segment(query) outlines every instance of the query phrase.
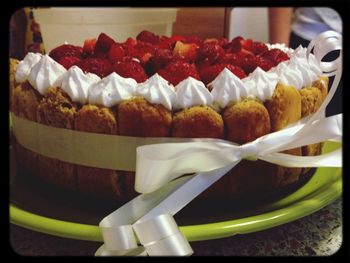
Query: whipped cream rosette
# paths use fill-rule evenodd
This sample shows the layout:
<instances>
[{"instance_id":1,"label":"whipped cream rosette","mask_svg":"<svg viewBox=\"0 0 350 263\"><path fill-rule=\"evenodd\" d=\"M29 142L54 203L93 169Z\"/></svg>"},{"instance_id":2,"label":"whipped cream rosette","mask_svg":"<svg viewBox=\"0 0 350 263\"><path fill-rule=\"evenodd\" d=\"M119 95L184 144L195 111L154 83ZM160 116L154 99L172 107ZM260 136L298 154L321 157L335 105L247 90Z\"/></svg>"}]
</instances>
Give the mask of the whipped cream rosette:
<instances>
[{"instance_id":1,"label":"whipped cream rosette","mask_svg":"<svg viewBox=\"0 0 350 263\"><path fill-rule=\"evenodd\" d=\"M129 99L134 96L135 91L137 83L134 79L130 78L124 78L114 72L109 75L93 85L91 87L89 90L89 96L88 100L90 104L102 105L106 107L112 107L117 105L121 102L125 100Z\"/></svg>"},{"instance_id":2,"label":"whipped cream rosette","mask_svg":"<svg viewBox=\"0 0 350 263\"><path fill-rule=\"evenodd\" d=\"M42 54L29 52L24 58L18 65L16 69L15 75L15 79L17 83L22 83L26 81L27 80L31 70L33 66L39 62L42 57Z\"/></svg>"},{"instance_id":3,"label":"whipped cream rosette","mask_svg":"<svg viewBox=\"0 0 350 263\"><path fill-rule=\"evenodd\" d=\"M89 90L92 84L97 83L100 79L96 74L90 73L85 74L80 68L76 66L72 66L62 77L61 89L67 93L73 102L77 102L82 105L86 104L88 100Z\"/></svg>"}]
</instances>

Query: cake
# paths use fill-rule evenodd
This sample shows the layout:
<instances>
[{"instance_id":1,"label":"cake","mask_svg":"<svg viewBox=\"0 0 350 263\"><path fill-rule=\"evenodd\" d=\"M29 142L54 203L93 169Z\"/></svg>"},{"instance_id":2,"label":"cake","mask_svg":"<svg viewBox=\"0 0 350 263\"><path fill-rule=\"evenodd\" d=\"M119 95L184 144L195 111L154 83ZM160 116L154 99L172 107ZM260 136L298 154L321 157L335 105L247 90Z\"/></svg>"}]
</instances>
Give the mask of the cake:
<instances>
[{"instance_id":1,"label":"cake","mask_svg":"<svg viewBox=\"0 0 350 263\"><path fill-rule=\"evenodd\" d=\"M328 88L328 78L323 75L313 56L307 57L305 48L300 47L294 50L280 44L267 44L236 36L233 40L211 38L204 40L194 36L160 36L143 30L134 38L129 38L124 42L117 42L103 32L95 39L87 39L82 47L66 44L57 47L47 55L29 52L21 62L11 60L10 89L10 108L14 115L49 126L93 133L139 137L215 138L228 140L242 145L262 136L281 129L315 112L326 97ZM98 198L114 199L124 202L137 195L133 188L135 172L90 167L69 163L43 156L27 149L16 142L14 147L18 164L34 175L61 188ZM309 169L283 167L261 161L244 160L200 196L207 198L218 198L233 199L251 195L258 195L288 186L298 181ZM289 150L286 152L296 155L318 155L322 148L322 143Z\"/></svg>"}]
</instances>

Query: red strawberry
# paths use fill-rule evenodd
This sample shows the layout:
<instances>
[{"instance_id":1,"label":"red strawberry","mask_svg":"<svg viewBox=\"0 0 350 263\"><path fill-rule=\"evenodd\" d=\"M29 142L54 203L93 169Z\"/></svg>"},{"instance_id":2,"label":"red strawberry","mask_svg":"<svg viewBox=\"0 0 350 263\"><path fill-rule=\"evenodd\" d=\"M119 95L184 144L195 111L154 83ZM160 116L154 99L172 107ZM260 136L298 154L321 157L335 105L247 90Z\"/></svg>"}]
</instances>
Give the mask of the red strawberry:
<instances>
[{"instance_id":1,"label":"red strawberry","mask_svg":"<svg viewBox=\"0 0 350 263\"><path fill-rule=\"evenodd\" d=\"M137 44L137 40L133 38L130 37L122 44L129 47L135 46Z\"/></svg>"},{"instance_id":2,"label":"red strawberry","mask_svg":"<svg viewBox=\"0 0 350 263\"><path fill-rule=\"evenodd\" d=\"M256 57L257 61L257 66L264 70L265 71L267 71L271 69L274 65L272 61L265 59L264 59L261 57L258 56Z\"/></svg>"},{"instance_id":3,"label":"red strawberry","mask_svg":"<svg viewBox=\"0 0 350 263\"><path fill-rule=\"evenodd\" d=\"M247 76L245 72L244 73L243 69L237 66L232 65L230 64L226 64L225 67L227 68L238 77L241 79L246 77Z\"/></svg>"},{"instance_id":4,"label":"red strawberry","mask_svg":"<svg viewBox=\"0 0 350 263\"><path fill-rule=\"evenodd\" d=\"M204 59L196 61L196 68L200 71L201 69L209 66L213 64L208 60L210 59L205 58L207 59Z\"/></svg>"},{"instance_id":5,"label":"red strawberry","mask_svg":"<svg viewBox=\"0 0 350 263\"><path fill-rule=\"evenodd\" d=\"M145 68L146 72L148 75L149 76L153 75L154 73L163 68L172 60L173 56L173 54L171 50L167 49L156 49L154 56L149 59L145 65Z\"/></svg>"},{"instance_id":6,"label":"red strawberry","mask_svg":"<svg viewBox=\"0 0 350 263\"><path fill-rule=\"evenodd\" d=\"M155 51L155 46L151 44L146 42L142 42L138 41L135 45L130 46L126 46L126 54L129 56L134 57L140 60L140 61L143 65L154 55Z\"/></svg>"},{"instance_id":7,"label":"red strawberry","mask_svg":"<svg viewBox=\"0 0 350 263\"><path fill-rule=\"evenodd\" d=\"M199 71L200 77L204 84L206 85L215 79L218 74L224 69L225 65L223 64L216 64L206 67L204 67Z\"/></svg>"},{"instance_id":8,"label":"red strawberry","mask_svg":"<svg viewBox=\"0 0 350 263\"><path fill-rule=\"evenodd\" d=\"M234 56L235 60L233 64L238 66L244 69L247 74L245 67L249 66L250 61L254 61L253 60L254 56L255 58L254 54L244 49L240 49L242 50L234 54L237 56ZM252 63L254 62L250 62Z\"/></svg>"},{"instance_id":9,"label":"red strawberry","mask_svg":"<svg viewBox=\"0 0 350 263\"><path fill-rule=\"evenodd\" d=\"M225 63L229 64L238 65L238 55L235 53L227 53L225 54L224 54L223 58L218 62L220 63L224 63L225 65Z\"/></svg>"},{"instance_id":10,"label":"red strawberry","mask_svg":"<svg viewBox=\"0 0 350 263\"><path fill-rule=\"evenodd\" d=\"M156 45L160 43L160 38L158 36L153 33L149 31L144 30L139 33L136 38L137 41L141 41L146 42L151 44Z\"/></svg>"},{"instance_id":11,"label":"red strawberry","mask_svg":"<svg viewBox=\"0 0 350 263\"><path fill-rule=\"evenodd\" d=\"M81 58L83 50L81 47L68 44L64 44L50 51L49 56L53 59L58 62L61 58L66 57L76 57Z\"/></svg>"},{"instance_id":12,"label":"red strawberry","mask_svg":"<svg viewBox=\"0 0 350 263\"><path fill-rule=\"evenodd\" d=\"M64 58L59 58L61 59L57 62L66 68L67 70L72 66L77 64L81 59L76 57L62 57Z\"/></svg>"},{"instance_id":13,"label":"red strawberry","mask_svg":"<svg viewBox=\"0 0 350 263\"><path fill-rule=\"evenodd\" d=\"M218 39L218 44L223 48L225 48L229 43L229 42L226 38L222 37L223 38Z\"/></svg>"},{"instance_id":14,"label":"red strawberry","mask_svg":"<svg viewBox=\"0 0 350 263\"><path fill-rule=\"evenodd\" d=\"M256 55L260 54L264 52L268 51L268 49L266 45L264 44L266 43L258 42L253 42L252 48L252 52Z\"/></svg>"},{"instance_id":15,"label":"red strawberry","mask_svg":"<svg viewBox=\"0 0 350 263\"><path fill-rule=\"evenodd\" d=\"M79 61L76 65L80 67L84 72L88 72L93 73L97 75L102 78L108 75L112 72L112 66L110 62L106 59L100 58L86 58L86 59Z\"/></svg>"},{"instance_id":16,"label":"red strawberry","mask_svg":"<svg viewBox=\"0 0 350 263\"><path fill-rule=\"evenodd\" d=\"M115 72L121 76L127 78L131 78L135 79L138 83L143 82L147 79L147 76L141 64L133 60L131 61L126 61L128 62L122 61L118 62L114 65L113 66L113 71Z\"/></svg>"},{"instance_id":17,"label":"red strawberry","mask_svg":"<svg viewBox=\"0 0 350 263\"><path fill-rule=\"evenodd\" d=\"M246 74L245 73L240 67L229 64L216 64L208 67L202 68L200 71L200 75L201 79L206 85L213 81L225 67L227 68L238 77L242 79L242 78L246 77Z\"/></svg>"},{"instance_id":18,"label":"red strawberry","mask_svg":"<svg viewBox=\"0 0 350 263\"><path fill-rule=\"evenodd\" d=\"M288 55L286 53L279 49L271 49L259 55L263 58L271 61L274 65L275 66L281 62L289 59Z\"/></svg>"},{"instance_id":19,"label":"red strawberry","mask_svg":"<svg viewBox=\"0 0 350 263\"><path fill-rule=\"evenodd\" d=\"M126 53L122 45L122 44L117 43L113 43L111 47L108 54L108 59L113 63L117 61L121 61L122 59L126 54Z\"/></svg>"},{"instance_id":20,"label":"red strawberry","mask_svg":"<svg viewBox=\"0 0 350 263\"><path fill-rule=\"evenodd\" d=\"M101 53L104 54L108 53L108 52L110 48L115 42L113 39L104 33L101 33L98 38L96 43L94 53L97 54Z\"/></svg>"},{"instance_id":21,"label":"red strawberry","mask_svg":"<svg viewBox=\"0 0 350 263\"><path fill-rule=\"evenodd\" d=\"M253 40L251 39L246 39L241 41L242 47L244 49L250 51L252 51L253 45Z\"/></svg>"},{"instance_id":22,"label":"red strawberry","mask_svg":"<svg viewBox=\"0 0 350 263\"><path fill-rule=\"evenodd\" d=\"M257 57L253 55L254 56L246 56L241 59L239 64L241 68L245 71L246 74L248 74L254 71L258 65L258 61Z\"/></svg>"},{"instance_id":23,"label":"red strawberry","mask_svg":"<svg viewBox=\"0 0 350 263\"><path fill-rule=\"evenodd\" d=\"M164 49L169 49L169 50L173 48L173 46L170 38L166 36L160 36L159 39L160 39L160 43L157 46L157 48Z\"/></svg>"},{"instance_id":24,"label":"red strawberry","mask_svg":"<svg viewBox=\"0 0 350 263\"><path fill-rule=\"evenodd\" d=\"M200 80L199 74L198 73L194 64L191 64L181 60L177 60L170 62L166 67L166 68L159 70L158 73L160 75L171 83L175 86L176 85L181 81L185 79L190 76L196 79Z\"/></svg>"},{"instance_id":25,"label":"red strawberry","mask_svg":"<svg viewBox=\"0 0 350 263\"><path fill-rule=\"evenodd\" d=\"M196 60L198 56L199 52L199 47L197 44L193 43L184 43L180 41L178 41L175 46L173 50L173 54L176 58L185 60L189 62L192 62Z\"/></svg>"},{"instance_id":26,"label":"red strawberry","mask_svg":"<svg viewBox=\"0 0 350 263\"><path fill-rule=\"evenodd\" d=\"M214 42L207 42L203 44L201 51L200 58L203 59L208 59L208 62L212 64L213 63L216 61L221 60L224 56L225 52L223 48L218 44Z\"/></svg>"},{"instance_id":27,"label":"red strawberry","mask_svg":"<svg viewBox=\"0 0 350 263\"><path fill-rule=\"evenodd\" d=\"M230 42L230 43L225 46L226 52L229 53L235 53L239 52L242 48L242 42L244 39L240 36L236 37Z\"/></svg>"},{"instance_id":28,"label":"red strawberry","mask_svg":"<svg viewBox=\"0 0 350 263\"><path fill-rule=\"evenodd\" d=\"M85 56L92 55L94 53L96 42L98 40L94 39L88 39L84 41L83 52Z\"/></svg>"}]
</instances>

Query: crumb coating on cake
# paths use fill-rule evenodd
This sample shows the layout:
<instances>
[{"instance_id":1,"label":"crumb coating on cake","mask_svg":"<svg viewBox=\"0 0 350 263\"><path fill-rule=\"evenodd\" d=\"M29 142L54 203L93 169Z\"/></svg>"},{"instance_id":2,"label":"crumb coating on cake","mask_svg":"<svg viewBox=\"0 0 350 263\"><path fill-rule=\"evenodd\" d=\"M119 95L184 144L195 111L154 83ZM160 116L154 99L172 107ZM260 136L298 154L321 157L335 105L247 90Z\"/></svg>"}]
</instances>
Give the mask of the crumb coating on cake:
<instances>
[{"instance_id":1,"label":"crumb coating on cake","mask_svg":"<svg viewBox=\"0 0 350 263\"><path fill-rule=\"evenodd\" d=\"M50 87L46 95L40 102L37 109L37 122L59 128L74 129L74 118L77 111L77 105L73 103L67 94L58 87ZM75 165L55 159L46 157L41 155L38 155L38 173L39 176L47 180L66 189L75 190L77 182L76 180Z\"/></svg>"},{"instance_id":2,"label":"crumb coating on cake","mask_svg":"<svg viewBox=\"0 0 350 263\"><path fill-rule=\"evenodd\" d=\"M34 90L28 82L16 86L13 92L13 100L12 105L13 107L13 111L17 116L26 118L27 119L32 121L36 121L37 119L36 115L37 109L38 106L42 96L35 90Z\"/></svg>"},{"instance_id":3,"label":"crumb coating on cake","mask_svg":"<svg viewBox=\"0 0 350 263\"><path fill-rule=\"evenodd\" d=\"M221 115L208 106L194 106L189 108L188 108L174 114L173 120L172 133L172 137L195 138L224 138L224 123Z\"/></svg>"},{"instance_id":4,"label":"crumb coating on cake","mask_svg":"<svg viewBox=\"0 0 350 263\"><path fill-rule=\"evenodd\" d=\"M321 90L315 87L308 87L301 89L299 92L301 96L301 105L302 103L301 112L301 116L302 118L307 116L316 112L317 110L321 105L324 99L323 95Z\"/></svg>"},{"instance_id":5,"label":"crumb coating on cake","mask_svg":"<svg viewBox=\"0 0 350 263\"><path fill-rule=\"evenodd\" d=\"M49 125L54 127L63 128L74 129L74 118L77 111L77 107L75 103L72 102L70 98L63 90L58 87L51 87L48 91L47 95L42 99L38 106L37 116L38 122Z\"/></svg>"},{"instance_id":6,"label":"crumb coating on cake","mask_svg":"<svg viewBox=\"0 0 350 263\"><path fill-rule=\"evenodd\" d=\"M16 84L15 78L15 74L16 68L19 62L19 60L10 58L9 63L9 96L10 106L10 110L13 110L13 94Z\"/></svg>"},{"instance_id":7,"label":"crumb coating on cake","mask_svg":"<svg viewBox=\"0 0 350 263\"><path fill-rule=\"evenodd\" d=\"M77 113L75 119L75 129L81 131L91 132L96 133L117 134L117 121L115 117L116 114L113 108L106 108L106 107L88 104L82 107Z\"/></svg>"},{"instance_id":8,"label":"crumb coating on cake","mask_svg":"<svg viewBox=\"0 0 350 263\"><path fill-rule=\"evenodd\" d=\"M223 113L223 117L226 127L227 139L234 142L241 144L249 142L254 140L257 138L269 133L271 129L270 124L270 118L269 114L267 110L262 103L256 100L250 99L245 99L231 106L225 108Z\"/></svg>"},{"instance_id":9,"label":"crumb coating on cake","mask_svg":"<svg viewBox=\"0 0 350 263\"><path fill-rule=\"evenodd\" d=\"M271 99L267 100L264 104L267 109L268 110L271 122L271 132L280 130L289 124L293 123L297 121L301 118L301 97L297 89L291 86L287 86L282 84L277 84L276 88Z\"/></svg>"},{"instance_id":10,"label":"crumb coating on cake","mask_svg":"<svg viewBox=\"0 0 350 263\"><path fill-rule=\"evenodd\" d=\"M146 137L166 137L170 136L170 132L172 120L172 113L168 110L162 105L158 104L151 104L145 99L141 97L136 97L131 99L121 102L118 107L118 111L119 133L121 135L133 136Z\"/></svg>"}]
</instances>

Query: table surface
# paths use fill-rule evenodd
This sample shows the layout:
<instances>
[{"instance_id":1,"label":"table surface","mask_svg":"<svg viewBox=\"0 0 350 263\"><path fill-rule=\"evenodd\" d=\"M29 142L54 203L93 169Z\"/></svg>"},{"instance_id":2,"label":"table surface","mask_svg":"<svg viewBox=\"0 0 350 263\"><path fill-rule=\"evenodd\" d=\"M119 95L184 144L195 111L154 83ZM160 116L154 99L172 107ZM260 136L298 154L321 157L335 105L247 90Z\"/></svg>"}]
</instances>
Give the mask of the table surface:
<instances>
[{"instance_id":1,"label":"table surface","mask_svg":"<svg viewBox=\"0 0 350 263\"><path fill-rule=\"evenodd\" d=\"M289 223L276 227L262 231L243 235L237 235L227 238L206 241L192 242L191 245L194 251L194 256L303 256L316 256L332 255L341 247L342 241L342 198L339 198L320 210L310 215ZM83 241L62 238L31 231L14 225L10 225L10 243L14 251L18 254L26 256L92 256L97 249L102 244L97 242Z\"/></svg>"}]
</instances>

